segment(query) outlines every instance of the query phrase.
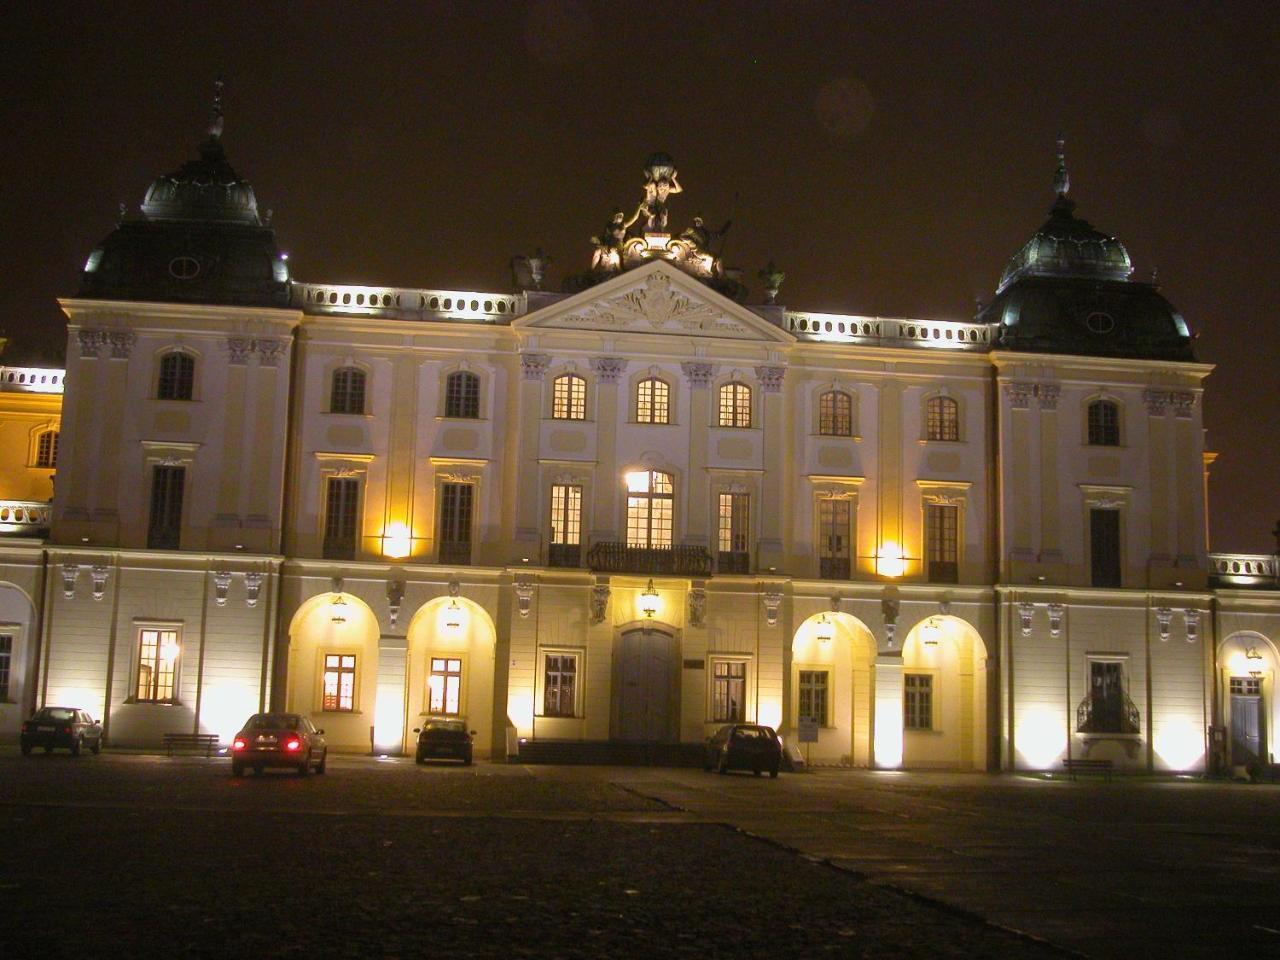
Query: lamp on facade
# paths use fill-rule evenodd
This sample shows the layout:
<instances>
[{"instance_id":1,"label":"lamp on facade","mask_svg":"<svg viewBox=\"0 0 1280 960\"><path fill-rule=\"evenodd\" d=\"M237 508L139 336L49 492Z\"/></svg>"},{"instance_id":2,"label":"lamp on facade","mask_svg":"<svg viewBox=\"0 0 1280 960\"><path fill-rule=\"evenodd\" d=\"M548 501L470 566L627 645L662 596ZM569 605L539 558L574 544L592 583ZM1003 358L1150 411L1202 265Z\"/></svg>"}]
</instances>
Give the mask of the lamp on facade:
<instances>
[{"instance_id":1,"label":"lamp on facade","mask_svg":"<svg viewBox=\"0 0 1280 960\"><path fill-rule=\"evenodd\" d=\"M942 633L942 624L938 617L930 617L923 624L921 628L921 638L923 643L927 646L937 646L940 641Z\"/></svg>"},{"instance_id":2,"label":"lamp on facade","mask_svg":"<svg viewBox=\"0 0 1280 960\"><path fill-rule=\"evenodd\" d=\"M410 555L412 547L412 533L406 524L397 522L389 524L385 529L382 539L383 545L383 555L391 559L402 559Z\"/></svg>"},{"instance_id":3,"label":"lamp on facade","mask_svg":"<svg viewBox=\"0 0 1280 960\"><path fill-rule=\"evenodd\" d=\"M902 577L905 572L906 561L902 551L898 544L891 542L884 542L880 547L875 556L876 571L879 575L892 578Z\"/></svg>"},{"instance_id":4,"label":"lamp on facade","mask_svg":"<svg viewBox=\"0 0 1280 960\"><path fill-rule=\"evenodd\" d=\"M826 613L823 613L818 622L816 630L816 636L820 643L825 644L830 643L834 635L833 626Z\"/></svg>"},{"instance_id":5,"label":"lamp on facade","mask_svg":"<svg viewBox=\"0 0 1280 960\"><path fill-rule=\"evenodd\" d=\"M1256 647L1251 647L1247 649L1245 656L1249 667L1248 673L1253 679L1258 679L1262 676L1261 663L1263 657Z\"/></svg>"},{"instance_id":6,"label":"lamp on facade","mask_svg":"<svg viewBox=\"0 0 1280 960\"><path fill-rule=\"evenodd\" d=\"M644 615L647 620L652 620L658 610L659 598L653 580L650 579L640 597L641 609Z\"/></svg>"},{"instance_id":7,"label":"lamp on facade","mask_svg":"<svg viewBox=\"0 0 1280 960\"><path fill-rule=\"evenodd\" d=\"M330 620L335 624L341 624L347 622L347 602L341 593L335 595L331 603Z\"/></svg>"},{"instance_id":8,"label":"lamp on facade","mask_svg":"<svg viewBox=\"0 0 1280 960\"><path fill-rule=\"evenodd\" d=\"M159 652L161 660L170 666L175 663L180 652L180 648L175 638L169 637L162 642Z\"/></svg>"}]
</instances>

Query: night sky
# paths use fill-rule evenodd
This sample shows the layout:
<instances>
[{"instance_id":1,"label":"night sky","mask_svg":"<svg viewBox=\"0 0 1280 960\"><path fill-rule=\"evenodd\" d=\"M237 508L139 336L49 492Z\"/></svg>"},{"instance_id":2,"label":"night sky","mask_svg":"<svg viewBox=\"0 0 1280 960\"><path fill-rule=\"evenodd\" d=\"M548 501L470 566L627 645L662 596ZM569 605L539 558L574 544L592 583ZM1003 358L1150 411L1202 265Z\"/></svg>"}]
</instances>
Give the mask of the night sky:
<instances>
[{"instance_id":1,"label":"night sky","mask_svg":"<svg viewBox=\"0 0 1280 960\"><path fill-rule=\"evenodd\" d=\"M1005 262L1044 221L1051 203L1055 138L1064 133L1076 213L1124 241L1142 280L1158 267L1161 287L1198 335L1197 358L1218 365L1208 382L1208 447L1221 455L1212 475L1213 550L1271 553L1271 529L1280 513L1280 453L1274 411L1279 406L1280 88L1280 13L1269 3L773 3L643 2L191 4L26 4L6 8L1 76L0 327L11 340L3 361L61 363L66 330L55 297L74 295L86 255L113 227L120 201L135 211L150 180L194 156L206 124L214 75L226 74L226 149L235 168L252 182L299 280L502 291L510 288L509 258L541 246L553 257L550 285L590 264L591 243L613 206L639 203L644 156L657 149L674 155L685 192L670 202L676 232L700 212L713 227L733 216L725 254L760 294L755 272L771 257L788 273L780 300L795 309L968 320L978 299L990 299Z\"/></svg>"}]
</instances>

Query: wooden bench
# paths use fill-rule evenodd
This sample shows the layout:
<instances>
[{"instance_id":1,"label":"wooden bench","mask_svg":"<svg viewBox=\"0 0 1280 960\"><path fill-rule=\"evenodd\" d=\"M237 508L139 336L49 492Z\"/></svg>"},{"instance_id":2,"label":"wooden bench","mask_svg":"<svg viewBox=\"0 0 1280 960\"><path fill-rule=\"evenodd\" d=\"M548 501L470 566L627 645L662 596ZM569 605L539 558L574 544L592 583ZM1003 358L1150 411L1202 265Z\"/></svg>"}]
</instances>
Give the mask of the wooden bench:
<instances>
[{"instance_id":1,"label":"wooden bench","mask_svg":"<svg viewBox=\"0 0 1280 960\"><path fill-rule=\"evenodd\" d=\"M219 745L219 736L215 734L163 733L163 742L167 756L172 756L175 749L186 750L203 750L206 758L210 758Z\"/></svg>"},{"instance_id":2,"label":"wooden bench","mask_svg":"<svg viewBox=\"0 0 1280 960\"><path fill-rule=\"evenodd\" d=\"M1108 782L1112 779L1113 760L1108 759L1067 758L1063 762L1063 767L1070 775L1071 779L1075 780L1077 773L1089 773L1105 775Z\"/></svg>"}]
</instances>

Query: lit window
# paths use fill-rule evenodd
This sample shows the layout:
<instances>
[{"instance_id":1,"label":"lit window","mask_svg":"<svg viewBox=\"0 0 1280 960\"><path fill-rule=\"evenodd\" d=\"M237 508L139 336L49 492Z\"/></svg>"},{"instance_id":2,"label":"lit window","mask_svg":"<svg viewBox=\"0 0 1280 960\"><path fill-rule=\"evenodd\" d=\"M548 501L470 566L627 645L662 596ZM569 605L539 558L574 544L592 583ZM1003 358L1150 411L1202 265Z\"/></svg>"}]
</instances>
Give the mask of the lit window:
<instances>
[{"instance_id":1,"label":"lit window","mask_svg":"<svg viewBox=\"0 0 1280 960\"><path fill-rule=\"evenodd\" d=\"M139 702L173 702L175 698L175 676L180 651L177 631L173 629L144 628L139 631L137 681L135 699Z\"/></svg>"},{"instance_id":2,"label":"lit window","mask_svg":"<svg viewBox=\"0 0 1280 960\"><path fill-rule=\"evenodd\" d=\"M819 411L820 418L819 431L820 435L837 436L852 436L852 399L849 393L841 391L827 391L820 396Z\"/></svg>"},{"instance_id":3,"label":"lit window","mask_svg":"<svg viewBox=\"0 0 1280 960\"><path fill-rule=\"evenodd\" d=\"M37 449L36 466L44 468L56 468L59 435L57 431L49 430L40 434L37 443Z\"/></svg>"},{"instance_id":4,"label":"lit window","mask_svg":"<svg viewBox=\"0 0 1280 960\"><path fill-rule=\"evenodd\" d=\"M355 711L355 687L356 659L355 655L326 654L324 660L322 710L329 712L338 711Z\"/></svg>"},{"instance_id":5,"label":"lit window","mask_svg":"<svg viewBox=\"0 0 1280 960\"><path fill-rule=\"evenodd\" d=\"M576 715L576 697L578 666L578 659L576 654L547 654L545 658L544 681L543 714L550 717L572 717Z\"/></svg>"},{"instance_id":6,"label":"lit window","mask_svg":"<svg viewBox=\"0 0 1280 960\"><path fill-rule=\"evenodd\" d=\"M1118 446L1120 442L1119 406L1112 401L1100 400L1088 404L1088 444L1099 446Z\"/></svg>"},{"instance_id":7,"label":"lit window","mask_svg":"<svg viewBox=\"0 0 1280 960\"><path fill-rule=\"evenodd\" d=\"M550 516L551 522L551 538L549 556L549 565L575 567L579 565L580 557L582 490L581 485L555 484L551 490Z\"/></svg>"},{"instance_id":8,"label":"lit window","mask_svg":"<svg viewBox=\"0 0 1280 960\"><path fill-rule=\"evenodd\" d=\"M193 395L194 372L195 362L193 357L183 352L171 352L164 355L160 362L157 398L164 400L191 400Z\"/></svg>"},{"instance_id":9,"label":"lit window","mask_svg":"<svg viewBox=\"0 0 1280 960\"><path fill-rule=\"evenodd\" d=\"M666 424L670 423L669 387L667 383L657 378L650 378L642 381L637 385L636 410L636 418L638 423L659 424Z\"/></svg>"},{"instance_id":10,"label":"lit window","mask_svg":"<svg viewBox=\"0 0 1280 960\"><path fill-rule=\"evenodd\" d=\"M719 407L718 424L722 427L750 428L751 424L751 388L745 384L738 382L723 384L719 391Z\"/></svg>"},{"instance_id":11,"label":"lit window","mask_svg":"<svg viewBox=\"0 0 1280 960\"><path fill-rule=\"evenodd\" d=\"M0 635L0 702L4 702L9 699L13 646L14 638L10 635Z\"/></svg>"},{"instance_id":12,"label":"lit window","mask_svg":"<svg viewBox=\"0 0 1280 960\"><path fill-rule=\"evenodd\" d=\"M438 715L460 715L461 667L461 660L457 658L444 658L432 657L430 661L430 673L428 679L428 713Z\"/></svg>"},{"instance_id":13,"label":"lit window","mask_svg":"<svg viewBox=\"0 0 1280 960\"><path fill-rule=\"evenodd\" d=\"M745 718L746 663L742 661L714 660L712 674L712 722L740 722Z\"/></svg>"},{"instance_id":14,"label":"lit window","mask_svg":"<svg viewBox=\"0 0 1280 960\"><path fill-rule=\"evenodd\" d=\"M344 414L363 414L365 410L365 397L366 377L364 371L351 367L345 367L335 371L332 378L330 412Z\"/></svg>"},{"instance_id":15,"label":"lit window","mask_svg":"<svg viewBox=\"0 0 1280 960\"><path fill-rule=\"evenodd\" d=\"M553 419L585 420L586 382L584 378L574 375L563 375L553 380Z\"/></svg>"},{"instance_id":16,"label":"lit window","mask_svg":"<svg viewBox=\"0 0 1280 960\"><path fill-rule=\"evenodd\" d=\"M444 417L451 418L477 419L480 415L480 380L476 374L468 372L457 372L449 375L446 381L445 411Z\"/></svg>"},{"instance_id":17,"label":"lit window","mask_svg":"<svg viewBox=\"0 0 1280 960\"><path fill-rule=\"evenodd\" d=\"M932 715L933 709L933 676L926 674L904 674L904 728L908 730L921 730L925 731L933 729Z\"/></svg>"},{"instance_id":18,"label":"lit window","mask_svg":"<svg viewBox=\"0 0 1280 960\"><path fill-rule=\"evenodd\" d=\"M749 569L749 493L719 493L718 498L717 571L724 573L747 573Z\"/></svg>"},{"instance_id":19,"label":"lit window","mask_svg":"<svg viewBox=\"0 0 1280 960\"><path fill-rule=\"evenodd\" d=\"M627 520L627 542L630 547L663 548L672 546L674 488L673 479L670 474L652 470L627 474L628 495Z\"/></svg>"},{"instance_id":20,"label":"lit window","mask_svg":"<svg viewBox=\"0 0 1280 960\"><path fill-rule=\"evenodd\" d=\"M798 716L801 721L811 720L822 726L827 726L828 681L829 673L825 671L801 670L799 676Z\"/></svg>"},{"instance_id":21,"label":"lit window","mask_svg":"<svg viewBox=\"0 0 1280 960\"><path fill-rule=\"evenodd\" d=\"M928 400L926 407L926 436L928 440L959 441L958 403L949 397L933 397Z\"/></svg>"}]
</instances>

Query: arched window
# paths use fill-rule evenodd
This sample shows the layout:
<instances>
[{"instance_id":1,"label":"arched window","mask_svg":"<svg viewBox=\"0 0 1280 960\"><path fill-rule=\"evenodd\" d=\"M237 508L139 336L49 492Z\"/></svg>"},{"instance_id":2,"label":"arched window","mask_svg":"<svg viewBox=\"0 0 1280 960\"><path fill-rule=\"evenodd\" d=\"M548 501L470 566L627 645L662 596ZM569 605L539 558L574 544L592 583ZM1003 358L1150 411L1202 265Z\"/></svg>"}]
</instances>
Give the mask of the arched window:
<instances>
[{"instance_id":1,"label":"arched window","mask_svg":"<svg viewBox=\"0 0 1280 960\"><path fill-rule=\"evenodd\" d=\"M1100 446L1120 446L1120 423L1119 406L1114 402L1106 400L1096 400L1088 405L1087 420L1088 444Z\"/></svg>"},{"instance_id":2,"label":"arched window","mask_svg":"<svg viewBox=\"0 0 1280 960\"><path fill-rule=\"evenodd\" d=\"M585 420L586 380L578 375L567 374L557 377L553 382L553 419Z\"/></svg>"},{"instance_id":3,"label":"arched window","mask_svg":"<svg viewBox=\"0 0 1280 960\"><path fill-rule=\"evenodd\" d=\"M636 419L638 423L657 424L668 424L670 420L670 387L665 381L655 378L649 378L641 381L637 386L636 403Z\"/></svg>"},{"instance_id":4,"label":"arched window","mask_svg":"<svg viewBox=\"0 0 1280 960\"><path fill-rule=\"evenodd\" d=\"M738 382L731 382L720 387L718 424L722 427L751 427L751 388L745 384Z\"/></svg>"},{"instance_id":5,"label":"arched window","mask_svg":"<svg viewBox=\"0 0 1280 960\"><path fill-rule=\"evenodd\" d=\"M959 441L958 403L949 397L933 397L928 400L926 408L926 436L927 440Z\"/></svg>"},{"instance_id":6,"label":"arched window","mask_svg":"<svg viewBox=\"0 0 1280 960\"><path fill-rule=\"evenodd\" d=\"M159 399L170 400L191 400L193 395L195 361L193 357L187 353L175 351L166 354L161 358L159 372L157 395Z\"/></svg>"},{"instance_id":7,"label":"arched window","mask_svg":"<svg viewBox=\"0 0 1280 960\"><path fill-rule=\"evenodd\" d=\"M626 474L628 495L627 510L627 543L630 547L653 548L671 547L673 540L673 519L674 485L672 475L657 470L644 470Z\"/></svg>"},{"instance_id":8,"label":"arched window","mask_svg":"<svg viewBox=\"0 0 1280 960\"><path fill-rule=\"evenodd\" d=\"M820 416L819 434L829 436L852 436L852 398L848 393L841 391L827 391L820 396L819 412Z\"/></svg>"},{"instance_id":9,"label":"arched window","mask_svg":"<svg viewBox=\"0 0 1280 960\"><path fill-rule=\"evenodd\" d=\"M332 378L330 412L346 414L363 414L365 410L365 398L366 376L362 370L352 367L343 367L334 371Z\"/></svg>"},{"instance_id":10,"label":"arched window","mask_svg":"<svg viewBox=\"0 0 1280 960\"><path fill-rule=\"evenodd\" d=\"M444 416L450 418L460 418L475 419L480 417L480 380L477 374L469 372L456 372L449 375L446 381L445 410Z\"/></svg>"},{"instance_id":11,"label":"arched window","mask_svg":"<svg viewBox=\"0 0 1280 960\"><path fill-rule=\"evenodd\" d=\"M56 468L59 433L53 430L48 430L39 435L37 443L37 449L36 466L44 468Z\"/></svg>"}]
</instances>

